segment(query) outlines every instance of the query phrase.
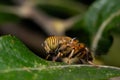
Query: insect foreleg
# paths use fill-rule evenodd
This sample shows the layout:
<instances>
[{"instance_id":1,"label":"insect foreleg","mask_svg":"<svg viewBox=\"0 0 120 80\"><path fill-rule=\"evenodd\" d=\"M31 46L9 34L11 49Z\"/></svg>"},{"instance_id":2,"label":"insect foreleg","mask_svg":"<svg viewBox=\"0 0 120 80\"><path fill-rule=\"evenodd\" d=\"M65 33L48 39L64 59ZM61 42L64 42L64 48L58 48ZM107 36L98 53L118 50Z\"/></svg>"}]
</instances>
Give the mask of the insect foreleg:
<instances>
[{"instance_id":1,"label":"insect foreleg","mask_svg":"<svg viewBox=\"0 0 120 80\"><path fill-rule=\"evenodd\" d=\"M62 55L60 54L62 53L58 52L57 57L56 55L53 59L53 61L55 61Z\"/></svg>"},{"instance_id":2,"label":"insect foreleg","mask_svg":"<svg viewBox=\"0 0 120 80\"><path fill-rule=\"evenodd\" d=\"M50 56L50 54L46 56L48 57L44 58L47 60Z\"/></svg>"},{"instance_id":3,"label":"insect foreleg","mask_svg":"<svg viewBox=\"0 0 120 80\"><path fill-rule=\"evenodd\" d=\"M70 59L73 55L75 50L73 49L70 54L68 58Z\"/></svg>"}]
</instances>

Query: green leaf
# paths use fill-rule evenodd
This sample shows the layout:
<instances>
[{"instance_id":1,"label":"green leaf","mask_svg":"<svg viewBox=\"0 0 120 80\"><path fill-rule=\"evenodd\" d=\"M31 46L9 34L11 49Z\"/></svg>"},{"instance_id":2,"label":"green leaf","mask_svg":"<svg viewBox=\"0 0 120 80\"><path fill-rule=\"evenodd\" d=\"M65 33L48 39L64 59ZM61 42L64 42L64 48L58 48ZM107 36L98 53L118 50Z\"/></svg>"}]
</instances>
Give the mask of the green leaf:
<instances>
[{"instance_id":1,"label":"green leaf","mask_svg":"<svg viewBox=\"0 0 120 80\"><path fill-rule=\"evenodd\" d=\"M119 34L115 32L112 33L114 40L112 46L111 46L107 55L103 55L99 58L104 62L104 64L110 65L119 66L120 68L120 62L119 64L120 58L120 53L119 55L120 47L120 41L119 43L120 39L120 34Z\"/></svg>"},{"instance_id":2,"label":"green leaf","mask_svg":"<svg viewBox=\"0 0 120 80\"><path fill-rule=\"evenodd\" d=\"M0 12L0 24L3 24L9 22L9 23L12 22L18 22L20 19L18 16L11 13Z\"/></svg>"},{"instance_id":3,"label":"green leaf","mask_svg":"<svg viewBox=\"0 0 120 80\"><path fill-rule=\"evenodd\" d=\"M78 21L78 23L76 23L75 28L74 26L75 30L78 30L83 29L83 30L88 32L89 35L83 35L86 36L90 39L87 40L90 40L90 45L92 50L97 54L106 54L109 50L110 46L111 47L113 40L114 40L112 34L111 36L111 31L113 31L113 29L117 29L116 26L119 26L120 18L120 4L119 6L120 0L98 0L96 1L91 5L89 9L86 13L85 16L83 16L82 20ZM80 34L82 34L81 32Z\"/></svg>"},{"instance_id":4,"label":"green leaf","mask_svg":"<svg viewBox=\"0 0 120 80\"><path fill-rule=\"evenodd\" d=\"M84 18L84 23L83 21L84 26L85 26L89 29L91 33L97 32L99 30L97 30L102 24L103 23L109 18L110 18L110 16L115 14L115 13L119 12L120 7L119 2L120 4L120 0L113 0L115 1L111 0L97 0L94 4L93 2L93 6L92 4L91 6L86 14ZM114 16L111 21L110 23L106 25L106 26L112 23L111 22L113 22L113 19L118 17L119 16ZM120 18L117 19L120 20ZM108 26L107 28L109 28Z\"/></svg>"},{"instance_id":5,"label":"green leaf","mask_svg":"<svg viewBox=\"0 0 120 80\"><path fill-rule=\"evenodd\" d=\"M51 15L55 16L64 17L62 18L67 18L71 16L75 16L77 14L82 14L87 10L87 6L81 3L76 2L72 0L63 0L65 1L59 0L50 0L52 1L44 0L39 0L36 2L38 5L38 7L41 7L39 8L45 11Z\"/></svg>"},{"instance_id":6,"label":"green leaf","mask_svg":"<svg viewBox=\"0 0 120 80\"><path fill-rule=\"evenodd\" d=\"M60 63L47 61L40 58L30 51L29 50L29 49L24 46L26 45L22 45L24 44L16 38L12 36L8 35L10 36L4 36L0 38L0 80L49 80L47 79L52 80L87 80L104 80L108 79L112 77L115 77L120 76L120 70L119 68L103 66L97 67L89 65L68 65Z\"/></svg>"},{"instance_id":7,"label":"green leaf","mask_svg":"<svg viewBox=\"0 0 120 80\"><path fill-rule=\"evenodd\" d=\"M6 0L8 1L1 0L0 2L0 6L1 4L4 5L2 4L7 5L13 5L14 4L12 0Z\"/></svg>"},{"instance_id":8,"label":"green leaf","mask_svg":"<svg viewBox=\"0 0 120 80\"><path fill-rule=\"evenodd\" d=\"M15 7L10 6L6 5L0 4L0 24L8 23L12 22L16 22L20 21L20 17L16 15L14 11L15 11Z\"/></svg>"}]
</instances>

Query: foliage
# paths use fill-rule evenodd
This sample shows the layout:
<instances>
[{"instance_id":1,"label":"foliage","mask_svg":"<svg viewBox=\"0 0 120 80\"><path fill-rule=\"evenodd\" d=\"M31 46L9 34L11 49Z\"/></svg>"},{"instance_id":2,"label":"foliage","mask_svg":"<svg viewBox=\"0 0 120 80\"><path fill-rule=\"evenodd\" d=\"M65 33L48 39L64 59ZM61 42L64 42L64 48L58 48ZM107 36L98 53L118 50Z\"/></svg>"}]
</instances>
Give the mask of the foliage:
<instances>
[{"instance_id":1,"label":"foliage","mask_svg":"<svg viewBox=\"0 0 120 80\"><path fill-rule=\"evenodd\" d=\"M120 13L119 8L120 10L120 4L119 6L120 1L118 0L112 1L114 0L96 0L98 1L94 2L86 13L85 16L83 16L82 20L79 21L75 24L74 31L77 30L81 29L81 28L85 31L86 31L88 32L86 33L90 35L84 35L83 37L85 36L89 36L89 39L86 40L90 40L90 44L89 42L91 48L95 53L95 55L99 56L97 57L101 57L100 55L106 54L105 56L110 55L106 53L108 53L111 50L113 50L113 46L111 45L115 45L114 42L114 38L115 38L113 34L113 32L118 34L120 33L119 29L120 29L119 23L120 19ZM117 52L112 52L111 54L115 55L120 57L119 50L118 48L116 51ZM111 65L117 62L113 60L114 58L112 59L112 55L110 58L112 61L113 59L112 63L109 63L109 65ZM120 66L120 64L116 64L116 66ZM115 42L117 43L118 46L119 44L119 42ZM107 57L104 57L105 61L106 60L105 58ZM89 43L87 42L86 42L87 44ZM115 46L114 49L116 48ZM84 39L83 41L85 41ZM117 60L116 58L115 60Z\"/></svg>"},{"instance_id":2,"label":"foliage","mask_svg":"<svg viewBox=\"0 0 120 80\"><path fill-rule=\"evenodd\" d=\"M118 68L112 67L108 67L108 68L104 66L105 67L98 67L87 65L68 65L60 63L47 61L40 58L34 54L27 48L26 47L23 43L16 38L12 36L8 35L10 36L4 36L0 38L0 73L1 80L21 80L27 80L25 79L34 80L39 80L37 79L46 80L62 80L79 80L77 79L88 80L95 79L99 80L108 79L115 76L120 76L120 69Z\"/></svg>"},{"instance_id":3,"label":"foliage","mask_svg":"<svg viewBox=\"0 0 120 80\"><path fill-rule=\"evenodd\" d=\"M28 79L31 80L39 80L37 79L46 80L60 80L58 79L67 80L65 79L75 80L79 79L86 80L101 80L108 79L115 76L120 76L120 69L115 67L111 67L110 65L115 66L119 66L120 68L120 62L119 64L120 58L120 53L119 55L120 49L120 13L120 0L93 0L93 3L85 4L84 1L80 0L81 1L75 0L49 0L51 1L45 0L30 0L27 4L27 0L8 0L8 2L4 1L0 1L0 35L7 34L11 34L15 36L11 36L9 35L0 37L0 76L1 80L15 80L13 79L24 80ZM63 63L53 62L47 61L42 58L41 58L36 55L39 55L46 54L40 49L44 48L39 45L42 43L46 36L51 35L51 33L58 35L57 33L64 34L71 37L75 37L88 46L95 55L96 60L95 64L98 60L102 63L110 66L101 66L98 68L88 65L67 65ZM33 52L30 51L25 45L27 45ZM14 27L12 27L7 23L13 24ZM19 39L23 41L26 44L24 45L20 40ZM88 3L88 0L84 0L87 1Z\"/></svg>"}]
</instances>

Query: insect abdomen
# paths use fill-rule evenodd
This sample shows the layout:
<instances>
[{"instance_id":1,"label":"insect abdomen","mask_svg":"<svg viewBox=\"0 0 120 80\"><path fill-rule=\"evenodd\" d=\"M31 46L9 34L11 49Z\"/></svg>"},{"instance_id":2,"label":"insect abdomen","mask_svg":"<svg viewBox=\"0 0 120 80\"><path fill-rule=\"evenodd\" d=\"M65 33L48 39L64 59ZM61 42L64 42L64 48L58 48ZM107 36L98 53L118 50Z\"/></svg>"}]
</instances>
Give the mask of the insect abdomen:
<instances>
[{"instance_id":1,"label":"insect abdomen","mask_svg":"<svg viewBox=\"0 0 120 80\"><path fill-rule=\"evenodd\" d=\"M50 36L52 37L48 37L45 41L44 43L46 48L46 45L48 47L50 51L54 50L58 47L59 43L59 41L58 37L54 36ZM46 51L47 51L47 50L46 49ZM49 52L49 51L48 50L48 52Z\"/></svg>"}]
</instances>

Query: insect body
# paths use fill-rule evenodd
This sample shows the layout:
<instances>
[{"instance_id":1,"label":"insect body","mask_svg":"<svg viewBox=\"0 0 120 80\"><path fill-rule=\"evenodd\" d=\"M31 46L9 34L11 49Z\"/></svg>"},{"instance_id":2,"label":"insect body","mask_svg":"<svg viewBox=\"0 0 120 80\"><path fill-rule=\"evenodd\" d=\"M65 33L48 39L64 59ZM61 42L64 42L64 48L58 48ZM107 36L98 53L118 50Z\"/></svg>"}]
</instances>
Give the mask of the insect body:
<instances>
[{"instance_id":1,"label":"insect body","mask_svg":"<svg viewBox=\"0 0 120 80\"><path fill-rule=\"evenodd\" d=\"M49 37L45 40L43 45L45 50L46 51L48 55L47 55L46 59L48 59L49 56L60 56L59 50L60 51L62 51L62 49L65 49L67 44L70 42L71 42L72 38L65 36L51 36ZM66 53L67 53L67 52L66 51Z\"/></svg>"},{"instance_id":2,"label":"insect body","mask_svg":"<svg viewBox=\"0 0 120 80\"><path fill-rule=\"evenodd\" d=\"M91 64L93 59L93 57L90 51L85 45L86 44L80 43L79 42L77 39L68 37L66 36L51 36L47 38L44 42L44 48L48 55L47 55L46 59L47 59L51 56L53 61L56 61L57 59L61 59L61 61L69 64L79 63L80 64L87 64L85 63Z\"/></svg>"},{"instance_id":3,"label":"insect body","mask_svg":"<svg viewBox=\"0 0 120 80\"><path fill-rule=\"evenodd\" d=\"M90 62L94 61L93 60L93 56L87 47L82 43L78 43L75 45L70 46L72 47L72 50L68 57L68 59L67 63L71 64L72 63L86 64L92 64ZM74 59L75 59L75 60L74 61Z\"/></svg>"},{"instance_id":4,"label":"insect body","mask_svg":"<svg viewBox=\"0 0 120 80\"><path fill-rule=\"evenodd\" d=\"M70 52L69 55L67 55L63 56L62 61L69 64L75 63L84 64L91 64L91 63L93 60L93 56L89 49L84 45L86 44L80 43L79 42L79 41L75 39L71 40L72 41L68 44L67 45L66 50L62 51L63 52L60 52L65 54L65 52L63 51L69 51ZM67 52L66 54L68 54ZM68 48L70 49L67 49Z\"/></svg>"}]
</instances>

